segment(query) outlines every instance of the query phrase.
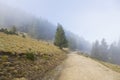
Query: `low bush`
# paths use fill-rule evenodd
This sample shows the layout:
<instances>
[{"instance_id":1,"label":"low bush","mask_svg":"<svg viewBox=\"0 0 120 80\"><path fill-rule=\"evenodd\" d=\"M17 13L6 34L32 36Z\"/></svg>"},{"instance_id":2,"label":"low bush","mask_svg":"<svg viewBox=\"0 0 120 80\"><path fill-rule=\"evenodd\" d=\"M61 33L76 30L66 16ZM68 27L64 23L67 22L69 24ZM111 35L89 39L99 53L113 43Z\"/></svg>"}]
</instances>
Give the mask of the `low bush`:
<instances>
[{"instance_id":1,"label":"low bush","mask_svg":"<svg viewBox=\"0 0 120 80\"><path fill-rule=\"evenodd\" d=\"M8 60L8 56L6 55L2 55L4 56L1 56L2 61L7 61Z\"/></svg>"},{"instance_id":2,"label":"low bush","mask_svg":"<svg viewBox=\"0 0 120 80\"><path fill-rule=\"evenodd\" d=\"M27 38L26 37L23 33L22 36L23 38Z\"/></svg>"},{"instance_id":3,"label":"low bush","mask_svg":"<svg viewBox=\"0 0 120 80\"><path fill-rule=\"evenodd\" d=\"M35 60L35 56L33 52L27 52L26 54L26 58L33 61Z\"/></svg>"},{"instance_id":4,"label":"low bush","mask_svg":"<svg viewBox=\"0 0 120 80\"><path fill-rule=\"evenodd\" d=\"M2 28L1 27L0 32L2 32L6 34L14 35L18 35L16 31L12 31L7 29L8 28Z\"/></svg>"}]
</instances>

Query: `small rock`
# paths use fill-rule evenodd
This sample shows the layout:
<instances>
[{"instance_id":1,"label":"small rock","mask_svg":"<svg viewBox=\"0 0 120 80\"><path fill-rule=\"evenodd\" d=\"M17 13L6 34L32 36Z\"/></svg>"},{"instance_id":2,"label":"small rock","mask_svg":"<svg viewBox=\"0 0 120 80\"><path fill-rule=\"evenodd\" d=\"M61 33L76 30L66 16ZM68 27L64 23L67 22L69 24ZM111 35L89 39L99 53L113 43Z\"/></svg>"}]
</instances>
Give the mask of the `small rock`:
<instances>
[{"instance_id":1,"label":"small rock","mask_svg":"<svg viewBox=\"0 0 120 80\"><path fill-rule=\"evenodd\" d=\"M8 69L12 71L13 70L15 70L15 67L8 67Z\"/></svg>"},{"instance_id":2,"label":"small rock","mask_svg":"<svg viewBox=\"0 0 120 80\"><path fill-rule=\"evenodd\" d=\"M40 68L38 66L34 66L34 69L37 70Z\"/></svg>"},{"instance_id":3,"label":"small rock","mask_svg":"<svg viewBox=\"0 0 120 80\"><path fill-rule=\"evenodd\" d=\"M16 70L14 70L13 73L16 74L19 72Z\"/></svg>"},{"instance_id":4,"label":"small rock","mask_svg":"<svg viewBox=\"0 0 120 80\"><path fill-rule=\"evenodd\" d=\"M0 75L4 75L4 72L0 72Z\"/></svg>"}]
</instances>

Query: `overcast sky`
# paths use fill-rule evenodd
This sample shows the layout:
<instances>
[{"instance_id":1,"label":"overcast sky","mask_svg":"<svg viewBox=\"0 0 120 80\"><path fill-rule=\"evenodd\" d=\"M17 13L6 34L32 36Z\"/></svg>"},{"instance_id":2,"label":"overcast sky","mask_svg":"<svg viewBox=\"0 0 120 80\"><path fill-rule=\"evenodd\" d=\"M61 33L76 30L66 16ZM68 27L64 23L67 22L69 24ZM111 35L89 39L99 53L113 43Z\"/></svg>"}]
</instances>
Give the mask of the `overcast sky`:
<instances>
[{"instance_id":1,"label":"overcast sky","mask_svg":"<svg viewBox=\"0 0 120 80\"><path fill-rule=\"evenodd\" d=\"M120 37L120 0L0 0L1 3L7 4L10 6L15 7L34 15L40 17L47 19L51 22L56 25L58 22L62 24L64 28L79 35L79 36L83 36L85 39L90 41L91 42L96 40L96 39L100 40L103 38L105 38L109 44L110 42L117 41Z\"/></svg>"}]
</instances>

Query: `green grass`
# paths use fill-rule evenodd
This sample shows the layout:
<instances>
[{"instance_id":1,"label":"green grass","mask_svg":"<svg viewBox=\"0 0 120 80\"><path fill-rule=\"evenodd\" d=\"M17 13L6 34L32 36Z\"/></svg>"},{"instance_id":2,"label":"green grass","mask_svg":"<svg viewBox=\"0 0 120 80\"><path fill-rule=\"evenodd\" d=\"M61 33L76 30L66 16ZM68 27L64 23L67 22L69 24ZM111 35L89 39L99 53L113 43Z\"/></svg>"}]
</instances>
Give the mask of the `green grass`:
<instances>
[{"instance_id":1,"label":"green grass","mask_svg":"<svg viewBox=\"0 0 120 80\"><path fill-rule=\"evenodd\" d=\"M36 57L35 57L34 53L30 52L29 52L27 53L26 54L26 58L30 60L34 61Z\"/></svg>"}]
</instances>

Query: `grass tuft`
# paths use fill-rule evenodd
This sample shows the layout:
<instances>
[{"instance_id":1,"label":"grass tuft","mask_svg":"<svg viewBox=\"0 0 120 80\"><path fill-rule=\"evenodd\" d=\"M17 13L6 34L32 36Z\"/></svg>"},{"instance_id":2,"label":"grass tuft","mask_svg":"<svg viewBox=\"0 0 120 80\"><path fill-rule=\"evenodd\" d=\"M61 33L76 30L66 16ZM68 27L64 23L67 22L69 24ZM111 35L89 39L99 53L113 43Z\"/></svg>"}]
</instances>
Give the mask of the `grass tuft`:
<instances>
[{"instance_id":1,"label":"grass tuft","mask_svg":"<svg viewBox=\"0 0 120 80\"><path fill-rule=\"evenodd\" d=\"M34 54L35 53L29 52L27 53L26 54L26 58L30 60L34 61L36 58Z\"/></svg>"}]
</instances>

